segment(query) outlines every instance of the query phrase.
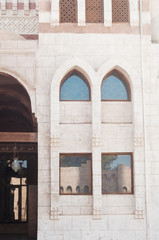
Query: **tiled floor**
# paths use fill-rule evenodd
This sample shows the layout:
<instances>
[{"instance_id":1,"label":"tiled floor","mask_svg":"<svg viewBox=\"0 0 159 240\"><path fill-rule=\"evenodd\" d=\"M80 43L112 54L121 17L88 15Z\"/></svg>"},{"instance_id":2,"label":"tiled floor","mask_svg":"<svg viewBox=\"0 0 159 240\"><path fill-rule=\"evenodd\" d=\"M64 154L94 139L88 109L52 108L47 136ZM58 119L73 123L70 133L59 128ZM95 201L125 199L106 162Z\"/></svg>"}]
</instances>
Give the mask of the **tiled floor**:
<instances>
[{"instance_id":1,"label":"tiled floor","mask_svg":"<svg viewBox=\"0 0 159 240\"><path fill-rule=\"evenodd\" d=\"M35 239L28 238L28 236L27 235L17 234L11 234L13 235L8 234L2 235L4 234L0 234L0 240L37 240Z\"/></svg>"}]
</instances>

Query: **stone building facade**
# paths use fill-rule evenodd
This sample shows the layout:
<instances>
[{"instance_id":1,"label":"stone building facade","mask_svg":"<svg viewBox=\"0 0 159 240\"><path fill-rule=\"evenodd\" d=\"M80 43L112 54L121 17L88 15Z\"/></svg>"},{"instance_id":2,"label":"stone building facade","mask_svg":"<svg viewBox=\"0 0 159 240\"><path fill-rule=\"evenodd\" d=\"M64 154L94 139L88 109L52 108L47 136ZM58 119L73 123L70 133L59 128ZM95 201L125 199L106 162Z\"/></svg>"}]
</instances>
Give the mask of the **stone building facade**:
<instances>
[{"instance_id":1,"label":"stone building facade","mask_svg":"<svg viewBox=\"0 0 159 240\"><path fill-rule=\"evenodd\" d=\"M22 110L18 101L24 105L32 118L33 129L25 131L1 129L0 138L1 145L5 142L37 143L38 147L37 167L32 163L29 171L30 179L28 194L28 225L25 229L19 225L18 231L27 233L31 236L37 235L37 240L97 240L101 239L105 240L159 240L159 145L159 53L159 33L158 29L159 11L159 4L157 0L105 0L101 1L93 0L93 7L96 3L98 12L91 12L90 2L83 0L72 1L46 0L1 0L0 11L0 87L3 77L14 80L26 90L22 98L20 92L12 97L18 96L12 109L12 113L18 108L28 123L32 123ZM91 166L92 190L91 194L60 194L60 154L91 154ZM132 192L120 194L102 194L102 156L104 154L132 154L131 172L132 182ZM60 101L60 90L62 81L71 71L76 71L86 78L90 91L90 101ZM131 95L129 101L101 101L101 87L103 80L111 71L116 71L124 77L130 86L129 91ZM0 110L0 117L2 118L3 109L9 109L7 102L1 103ZM75 11L69 15L67 6L71 6ZM0 96L5 96L6 100L8 95L0 90ZM10 97L12 93L12 85L11 84L8 91ZM38 177L37 181L32 179L37 172ZM126 15L123 21L121 8ZM3 86L10 80L3 80ZM1 225L1 233L6 231ZM74 18L70 20L72 14Z\"/></svg>"}]
</instances>

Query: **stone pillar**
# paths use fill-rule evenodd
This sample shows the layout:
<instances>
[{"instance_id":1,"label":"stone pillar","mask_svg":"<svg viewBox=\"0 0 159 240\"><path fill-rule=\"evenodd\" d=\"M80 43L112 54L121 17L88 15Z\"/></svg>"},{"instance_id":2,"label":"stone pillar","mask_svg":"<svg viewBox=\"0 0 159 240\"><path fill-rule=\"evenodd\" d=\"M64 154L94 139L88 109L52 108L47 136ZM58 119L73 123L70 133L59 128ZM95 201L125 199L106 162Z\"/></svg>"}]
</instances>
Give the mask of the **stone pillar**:
<instances>
[{"instance_id":1,"label":"stone pillar","mask_svg":"<svg viewBox=\"0 0 159 240\"><path fill-rule=\"evenodd\" d=\"M54 95L52 91L51 98L51 140L50 144L51 150L51 160L50 164L51 174L51 201L50 218L54 220L58 220L59 216L59 197L60 199L59 190L59 162L60 142L60 137L59 118L59 86L57 85L51 88L54 89Z\"/></svg>"},{"instance_id":2,"label":"stone pillar","mask_svg":"<svg viewBox=\"0 0 159 240\"><path fill-rule=\"evenodd\" d=\"M6 13L6 0L1 0L1 15L5 15Z\"/></svg>"},{"instance_id":3,"label":"stone pillar","mask_svg":"<svg viewBox=\"0 0 159 240\"><path fill-rule=\"evenodd\" d=\"M36 0L36 15L39 15L39 0Z\"/></svg>"},{"instance_id":4,"label":"stone pillar","mask_svg":"<svg viewBox=\"0 0 159 240\"><path fill-rule=\"evenodd\" d=\"M139 26L139 15L138 4L138 0L129 0L129 6L130 20L130 26Z\"/></svg>"},{"instance_id":5,"label":"stone pillar","mask_svg":"<svg viewBox=\"0 0 159 240\"><path fill-rule=\"evenodd\" d=\"M52 0L51 3L51 25L54 26L59 26L59 0Z\"/></svg>"},{"instance_id":6,"label":"stone pillar","mask_svg":"<svg viewBox=\"0 0 159 240\"><path fill-rule=\"evenodd\" d=\"M134 165L134 184L135 204L135 217L136 219L140 218L144 218L145 206L145 164L144 135L143 116L142 94L143 93L136 92L134 96L134 146L134 157L133 161Z\"/></svg>"},{"instance_id":7,"label":"stone pillar","mask_svg":"<svg viewBox=\"0 0 159 240\"><path fill-rule=\"evenodd\" d=\"M56 220L60 219L59 218L59 167L60 169L59 162L59 152L60 140L59 135L52 135L51 138L51 215L51 219Z\"/></svg>"},{"instance_id":8,"label":"stone pillar","mask_svg":"<svg viewBox=\"0 0 159 240\"><path fill-rule=\"evenodd\" d=\"M17 0L13 0L12 3L12 10L14 15L17 15Z\"/></svg>"},{"instance_id":9,"label":"stone pillar","mask_svg":"<svg viewBox=\"0 0 159 240\"><path fill-rule=\"evenodd\" d=\"M107 28L107 26L111 26L112 24L112 0L104 0L104 24Z\"/></svg>"},{"instance_id":10,"label":"stone pillar","mask_svg":"<svg viewBox=\"0 0 159 240\"><path fill-rule=\"evenodd\" d=\"M24 15L29 15L29 0L24 0Z\"/></svg>"},{"instance_id":11,"label":"stone pillar","mask_svg":"<svg viewBox=\"0 0 159 240\"><path fill-rule=\"evenodd\" d=\"M85 20L86 22L85 17L86 13L85 12L85 0L77 0L78 8L77 6L78 16L78 26L84 26L85 24Z\"/></svg>"},{"instance_id":12,"label":"stone pillar","mask_svg":"<svg viewBox=\"0 0 159 240\"><path fill-rule=\"evenodd\" d=\"M102 209L102 204L101 185L101 105L100 86L97 84L95 84L92 89L92 154L93 178L93 219L98 220L96 219L101 219Z\"/></svg>"}]
</instances>

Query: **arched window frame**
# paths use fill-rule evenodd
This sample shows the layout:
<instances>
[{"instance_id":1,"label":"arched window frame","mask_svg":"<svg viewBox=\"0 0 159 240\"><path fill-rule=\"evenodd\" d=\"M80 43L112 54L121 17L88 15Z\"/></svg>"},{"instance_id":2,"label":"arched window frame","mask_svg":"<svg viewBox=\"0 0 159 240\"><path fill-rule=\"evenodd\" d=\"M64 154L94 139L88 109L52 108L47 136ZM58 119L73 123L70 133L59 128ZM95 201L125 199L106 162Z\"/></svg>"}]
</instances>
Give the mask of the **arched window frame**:
<instances>
[{"instance_id":1,"label":"arched window frame","mask_svg":"<svg viewBox=\"0 0 159 240\"><path fill-rule=\"evenodd\" d=\"M76 188L76 193L80 193L80 187L79 184Z\"/></svg>"},{"instance_id":2,"label":"arched window frame","mask_svg":"<svg viewBox=\"0 0 159 240\"><path fill-rule=\"evenodd\" d=\"M91 101L91 94L90 85L86 77L80 72L74 69L75 70L70 71L69 73L65 75L60 84L59 95L59 101L64 102L64 101L68 102L70 101L74 102L87 101L85 102ZM89 100L61 100L61 88L64 82L67 81L68 78L72 76L73 75L75 75L81 78L86 84L88 88L89 92Z\"/></svg>"},{"instance_id":3,"label":"arched window frame","mask_svg":"<svg viewBox=\"0 0 159 240\"><path fill-rule=\"evenodd\" d=\"M111 0L112 2L112 21L113 25L115 23L130 23L130 4L129 0L127 0L128 4L128 21L113 21L113 1L115 0ZM116 0L116 1L117 1L118 0Z\"/></svg>"},{"instance_id":4,"label":"arched window frame","mask_svg":"<svg viewBox=\"0 0 159 240\"><path fill-rule=\"evenodd\" d=\"M101 101L117 102L131 102L131 89L130 84L126 77L119 71L115 69L114 69L107 74L105 76L102 81L101 86L101 91L102 89L102 85L105 79L109 77L111 74L112 76L114 72L117 74L119 74L119 77L118 78L124 85L128 94L128 99L126 100L114 100L116 99L109 100L105 99L107 100L102 99L104 100L101 99Z\"/></svg>"},{"instance_id":5,"label":"arched window frame","mask_svg":"<svg viewBox=\"0 0 159 240\"><path fill-rule=\"evenodd\" d=\"M72 190L73 191L71 186L69 186L71 185L67 186L66 191L68 194L72 194ZM68 192L69 191L71 192Z\"/></svg>"}]
</instances>

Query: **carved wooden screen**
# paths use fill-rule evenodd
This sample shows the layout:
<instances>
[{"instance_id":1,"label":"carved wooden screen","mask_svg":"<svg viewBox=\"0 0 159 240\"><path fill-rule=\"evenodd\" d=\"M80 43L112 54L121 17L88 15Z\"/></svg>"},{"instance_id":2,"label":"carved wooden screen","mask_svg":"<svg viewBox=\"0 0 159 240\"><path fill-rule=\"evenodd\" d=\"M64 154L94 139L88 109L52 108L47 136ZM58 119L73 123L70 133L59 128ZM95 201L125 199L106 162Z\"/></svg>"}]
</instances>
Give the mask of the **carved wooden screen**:
<instances>
[{"instance_id":1,"label":"carved wooden screen","mask_svg":"<svg viewBox=\"0 0 159 240\"><path fill-rule=\"evenodd\" d=\"M103 18L104 20L104 13L103 0L86 0L86 22L89 23L102 23L104 22Z\"/></svg>"},{"instance_id":2,"label":"carved wooden screen","mask_svg":"<svg viewBox=\"0 0 159 240\"><path fill-rule=\"evenodd\" d=\"M77 21L77 0L60 0L60 22L63 23L76 23Z\"/></svg>"},{"instance_id":3,"label":"carved wooden screen","mask_svg":"<svg viewBox=\"0 0 159 240\"><path fill-rule=\"evenodd\" d=\"M112 0L112 22L129 22L129 0Z\"/></svg>"}]
</instances>

